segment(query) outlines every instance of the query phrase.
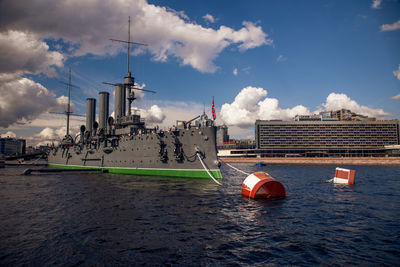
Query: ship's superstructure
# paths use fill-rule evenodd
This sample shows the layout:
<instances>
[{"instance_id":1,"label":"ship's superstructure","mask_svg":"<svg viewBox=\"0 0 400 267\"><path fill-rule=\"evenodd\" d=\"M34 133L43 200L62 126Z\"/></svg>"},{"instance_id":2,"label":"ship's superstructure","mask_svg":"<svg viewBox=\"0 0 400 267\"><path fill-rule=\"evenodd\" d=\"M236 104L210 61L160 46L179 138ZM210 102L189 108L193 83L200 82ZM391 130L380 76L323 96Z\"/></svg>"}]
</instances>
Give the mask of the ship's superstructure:
<instances>
[{"instance_id":1,"label":"ship's superstructure","mask_svg":"<svg viewBox=\"0 0 400 267\"><path fill-rule=\"evenodd\" d=\"M219 169L220 164L217 158L216 143L216 128L213 121L204 114L188 121L177 121L175 126L167 130L161 130L157 127L147 128L138 111L131 108L132 102L136 99L134 90L153 91L137 88L129 70L129 44L139 44L130 42L130 34L128 34L128 41L122 41L128 44L128 71L123 83L113 84L115 92L114 117L109 117L109 92L99 92L99 122L95 121L96 115L96 99L88 98L86 104L86 125L81 125L80 134L73 138L68 133L58 146L51 148L48 157L49 166L61 168L101 168L107 170L111 173L118 173L138 175L163 176L194 178L209 178L209 174L218 179L223 178Z\"/></svg>"}]
</instances>

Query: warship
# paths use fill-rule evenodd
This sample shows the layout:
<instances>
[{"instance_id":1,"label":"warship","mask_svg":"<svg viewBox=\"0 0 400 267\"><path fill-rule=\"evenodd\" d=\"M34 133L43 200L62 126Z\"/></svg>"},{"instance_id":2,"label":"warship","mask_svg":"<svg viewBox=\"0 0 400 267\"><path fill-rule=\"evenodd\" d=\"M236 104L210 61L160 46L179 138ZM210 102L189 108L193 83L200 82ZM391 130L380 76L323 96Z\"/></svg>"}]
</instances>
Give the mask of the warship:
<instances>
[{"instance_id":1,"label":"warship","mask_svg":"<svg viewBox=\"0 0 400 267\"><path fill-rule=\"evenodd\" d=\"M67 126L66 135L56 147L52 145L48 155L48 163L49 167L81 169L80 168L100 169L110 173L126 174L144 176L156 176L173 177L222 179L220 164L217 157L216 140L216 128L213 121L205 113L189 120L178 120L175 125L167 130L163 130L158 127L149 128L145 127L145 121L137 110L132 110L132 104L135 99L135 90L140 90L150 92L154 91L138 88L129 70L130 45L144 45L130 41L130 21L129 19L128 40L109 40L127 43L128 48L127 55L127 74L123 79L122 83L113 84L115 92L114 117L109 116L109 102L110 94L106 92L99 92L99 106L98 123L96 120L96 99L90 97L86 101L86 125L80 126L80 133L74 137L69 133L70 97L71 78L69 78L67 116ZM215 120L215 113L212 114Z\"/></svg>"}]
</instances>

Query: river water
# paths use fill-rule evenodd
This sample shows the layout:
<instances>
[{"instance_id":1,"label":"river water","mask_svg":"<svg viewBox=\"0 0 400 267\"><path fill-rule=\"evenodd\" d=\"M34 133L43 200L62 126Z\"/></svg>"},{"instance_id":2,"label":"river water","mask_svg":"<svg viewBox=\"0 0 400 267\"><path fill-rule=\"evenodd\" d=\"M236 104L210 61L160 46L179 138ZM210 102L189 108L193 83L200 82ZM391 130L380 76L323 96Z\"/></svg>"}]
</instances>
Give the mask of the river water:
<instances>
[{"instance_id":1,"label":"river water","mask_svg":"<svg viewBox=\"0 0 400 267\"><path fill-rule=\"evenodd\" d=\"M352 186L336 186L325 181L332 178L336 166L289 166L279 165L260 167L249 164L232 164L245 172L266 171L285 186L288 195L285 199L272 201L247 199L240 196L241 185L246 176L222 164L223 186L219 186L208 180L194 180L128 176L111 174L66 173L21 175L24 169L20 167L8 167L0 170L0 265L120 265L231 266L332 265L345 266L398 265L400 261L400 167L352 166L356 171L356 184Z\"/></svg>"}]
</instances>

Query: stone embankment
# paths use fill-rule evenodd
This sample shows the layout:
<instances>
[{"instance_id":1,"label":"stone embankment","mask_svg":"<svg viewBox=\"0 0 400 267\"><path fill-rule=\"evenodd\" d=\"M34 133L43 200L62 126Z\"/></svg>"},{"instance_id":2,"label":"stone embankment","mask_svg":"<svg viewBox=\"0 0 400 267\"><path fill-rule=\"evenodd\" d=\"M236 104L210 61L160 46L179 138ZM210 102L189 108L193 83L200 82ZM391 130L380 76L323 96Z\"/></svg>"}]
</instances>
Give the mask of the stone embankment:
<instances>
[{"instance_id":1,"label":"stone embankment","mask_svg":"<svg viewBox=\"0 0 400 267\"><path fill-rule=\"evenodd\" d=\"M400 165L400 157L360 157L338 158L316 158L306 157L302 158L298 157L294 158L272 157L260 158L243 158L223 157L218 158L221 162L234 163L253 163L262 162L266 164L277 164L300 165L382 165L386 165L391 166L396 165Z\"/></svg>"}]
</instances>

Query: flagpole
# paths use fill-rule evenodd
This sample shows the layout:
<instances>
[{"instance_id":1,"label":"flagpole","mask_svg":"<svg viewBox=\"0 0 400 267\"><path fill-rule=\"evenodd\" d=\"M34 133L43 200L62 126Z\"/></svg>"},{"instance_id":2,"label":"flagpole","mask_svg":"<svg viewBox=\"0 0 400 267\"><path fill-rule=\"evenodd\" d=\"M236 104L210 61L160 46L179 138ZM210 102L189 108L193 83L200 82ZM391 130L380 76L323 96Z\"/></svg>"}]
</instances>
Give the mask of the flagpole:
<instances>
[{"instance_id":1,"label":"flagpole","mask_svg":"<svg viewBox=\"0 0 400 267\"><path fill-rule=\"evenodd\" d=\"M214 96L213 95L212 104L212 115L214 121L216 119L215 108L214 100Z\"/></svg>"}]
</instances>

